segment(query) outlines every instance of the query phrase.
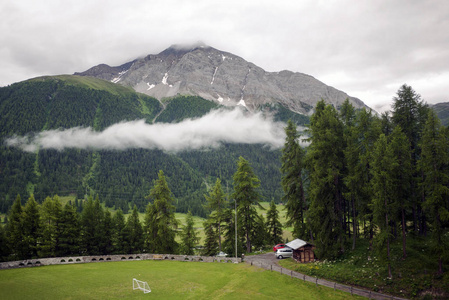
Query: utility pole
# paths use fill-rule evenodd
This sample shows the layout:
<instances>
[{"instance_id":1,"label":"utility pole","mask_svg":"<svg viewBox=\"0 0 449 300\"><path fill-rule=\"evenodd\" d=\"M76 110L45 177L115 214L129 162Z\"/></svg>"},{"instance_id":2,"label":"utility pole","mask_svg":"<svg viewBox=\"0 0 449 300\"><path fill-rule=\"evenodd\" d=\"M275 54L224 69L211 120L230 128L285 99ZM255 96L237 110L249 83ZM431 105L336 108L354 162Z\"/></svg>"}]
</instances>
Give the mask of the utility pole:
<instances>
[{"instance_id":1,"label":"utility pole","mask_svg":"<svg viewBox=\"0 0 449 300\"><path fill-rule=\"evenodd\" d=\"M237 261L237 201L235 198L235 255Z\"/></svg>"}]
</instances>

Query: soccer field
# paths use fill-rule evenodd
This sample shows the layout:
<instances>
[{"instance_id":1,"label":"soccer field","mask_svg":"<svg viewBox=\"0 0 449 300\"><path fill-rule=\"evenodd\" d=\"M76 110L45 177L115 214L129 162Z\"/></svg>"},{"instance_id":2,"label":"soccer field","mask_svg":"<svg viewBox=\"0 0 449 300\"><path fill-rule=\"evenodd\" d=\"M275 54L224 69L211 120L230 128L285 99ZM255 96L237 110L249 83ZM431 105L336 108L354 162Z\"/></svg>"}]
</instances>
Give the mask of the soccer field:
<instances>
[{"instance_id":1,"label":"soccer field","mask_svg":"<svg viewBox=\"0 0 449 300\"><path fill-rule=\"evenodd\" d=\"M0 270L0 294L2 299L138 299L143 298L150 299L271 299L276 297L310 299L345 299L352 298L349 294L318 286L274 272L267 271L245 264L160 261L142 261L110 262L47 266L4 270ZM133 278L148 282L151 292L146 294L142 291L133 289Z\"/></svg>"}]
</instances>

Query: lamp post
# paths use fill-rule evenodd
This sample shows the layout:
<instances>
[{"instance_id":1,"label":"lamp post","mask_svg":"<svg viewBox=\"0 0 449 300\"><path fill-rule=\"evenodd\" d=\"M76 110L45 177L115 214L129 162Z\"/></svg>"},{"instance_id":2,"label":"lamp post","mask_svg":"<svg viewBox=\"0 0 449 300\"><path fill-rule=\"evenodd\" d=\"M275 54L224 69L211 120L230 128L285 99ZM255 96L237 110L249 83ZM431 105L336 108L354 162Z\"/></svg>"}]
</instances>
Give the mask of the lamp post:
<instances>
[{"instance_id":1,"label":"lamp post","mask_svg":"<svg viewBox=\"0 0 449 300\"><path fill-rule=\"evenodd\" d=\"M237 260L237 199L235 199L235 252L236 262Z\"/></svg>"}]
</instances>

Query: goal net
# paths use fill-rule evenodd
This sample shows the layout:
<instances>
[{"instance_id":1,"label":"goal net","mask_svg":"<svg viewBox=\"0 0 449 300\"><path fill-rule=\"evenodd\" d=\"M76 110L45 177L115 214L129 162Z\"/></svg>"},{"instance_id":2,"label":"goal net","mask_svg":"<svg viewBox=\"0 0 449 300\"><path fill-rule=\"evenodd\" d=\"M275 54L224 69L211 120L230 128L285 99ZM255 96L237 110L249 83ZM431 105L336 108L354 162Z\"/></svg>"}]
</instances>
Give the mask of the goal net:
<instances>
[{"instance_id":1,"label":"goal net","mask_svg":"<svg viewBox=\"0 0 449 300\"><path fill-rule=\"evenodd\" d=\"M142 292L147 293L151 292L151 290L147 282L141 281L134 278L133 279L133 290L134 290L138 289L144 291Z\"/></svg>"}]
</instances>

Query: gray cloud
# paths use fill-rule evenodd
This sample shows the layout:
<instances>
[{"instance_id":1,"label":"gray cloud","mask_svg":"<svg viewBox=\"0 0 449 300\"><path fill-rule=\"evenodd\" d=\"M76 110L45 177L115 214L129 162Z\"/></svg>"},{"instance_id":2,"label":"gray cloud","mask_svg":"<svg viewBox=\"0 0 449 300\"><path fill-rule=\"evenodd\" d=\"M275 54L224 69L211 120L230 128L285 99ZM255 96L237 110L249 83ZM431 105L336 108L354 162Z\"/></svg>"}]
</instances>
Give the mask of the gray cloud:
<instances>
[{"instance_id":1,"label":"gray cloud","mask_svg":"<svg viewBox=\"0 0 449 300\"><path fill-rule=\"evenodd\" d=\"M199 0L194 2L177 0L131 1L76 0L35 2L31 0L7 1L0 2L0 70L0 86L37 76L72 73L83 70L100 63L118 65L143 55L158 53L173 44L189 44L200 40L216 48L233 53L269 71L278 71L285 69L309 74L326 83L363 100L371 107L383 109L388 106L400 86L404 83L411 85L429 103L448 101L447 88L449 77L449 2L445 0L427 1L404 0L392 1L320 1L310 0L273 2L268 0L248 1L215 1Z\"/></svg>"},{"instance_id":2,"label":"gray cloud","mask_svg":"<svg viewBox=\"0 0 449 300\"><path fill-rule=\"evenodd\" d=\"M146 124L143 120L139 120L115 124L100 132L94 131L91 127L85 128L79 127L67 129L50 130L24 136L15 136L5 140L6 145L10 147L16 147L28 152L33 152L39 149L54 149L62 151L67 148L86 149L123 150L135 148L154 149L175 152L185 150L192 150L218 147L223 143L264 144L273 148L281 148L285 139L283 128L285 124L281 122L274 122L270 119L258 114L247 115L240 109L231 110L215 110L200 118L185 120L179 123L171 124L164 123Z\"/></svg>"}]
</instances>

